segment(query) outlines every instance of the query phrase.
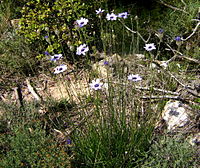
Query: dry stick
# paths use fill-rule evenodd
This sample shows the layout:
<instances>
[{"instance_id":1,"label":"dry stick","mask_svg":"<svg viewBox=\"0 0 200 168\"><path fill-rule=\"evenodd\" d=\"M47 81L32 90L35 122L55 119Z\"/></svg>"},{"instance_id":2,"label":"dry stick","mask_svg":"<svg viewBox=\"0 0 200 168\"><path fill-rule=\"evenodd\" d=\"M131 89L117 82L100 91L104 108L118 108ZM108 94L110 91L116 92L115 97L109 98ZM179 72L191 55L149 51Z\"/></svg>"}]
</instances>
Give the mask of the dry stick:
<instances>
[{"instance_id":1,"label":"dry stick","mask_svg":"<svg viewBox=\"0 0 200 168\"><path fill-rule=\"evenodd\" d=\"M141 99L172 99L179 100L182 99L178 96L165 95L161 96L156 96L150 95L152 96L142 96Z\"/></svg>"},{"instance_id":2,"label":"dry stick","mask_svg":"<svg viewBox=\"0 0 200 168\"><path fill-rule=\"evenodd\" d=\"M184 9L185 10L187 6L187 4L183 1L185 0L181 0L181 1L184 5L185 6Z\"/></svg>"},{"instance_id":3,"label":"dry stick","mask_svg":"<svg viewBox=\"0 0 200 168\"><path fill-rule=\"evenodd\" d=\"M168 63L176 59L176 58L180 58L183 59L183 58L187 60L195 63L200 64L200 61L196 59L188 57L184 55L180 52L176 50L172 49L172 48L169 44L165 43L165 44L170 48L165 50L171 50L174 54L174 56L170 59L167 61L166 62Z\"/></svg>"},{"instance_id":4,"label":"dry stick","mask_svg":"<svg viewBox=\"0 0 200 168\"><path fill-rule=\"evenodd\" d=\"M200 21L199 21L193 31L187 38L181 40L184 41L185 41L192 37L196 32L200 24Z\"/></svg>"},{"instance_id":5,"label":"dry stick","mask_svg":"<svg viewBox=\"0 0 200 168\"><path fill-rule=\"evenodd\" d=\"M158 1L158 2L174 10L180 11L184 13L189 14L189 13L184 10L173 6L166 3L161 0Z\"/></svg>"},{"instance_id":6,"label":"dry stick","mask_svg":"<svg viewBox=\"0 0 200 168\"><path fill-rule=\"evenodd\" d=\"M153 88L154 91L156 91L169 94L175 95L179 95L179 93L170 91L157 88ZM135 86L136 89L143 90L149 90L147 91L153 90L147 87L141 87Z\"/></svg>"},{"instance_id":7,"label":"dry stick","mask_svg":"<svg viewBox=\"0 0 200 168\"><path fill-rule=\"evenodd\" d=\"M196 59L185 56L181 55L178 55L177 58L184 59L185 59L192 62L199 64L200 64L200 61Z\"/></svg>"},{"instance_id":8,"label":"dry stick","mask_svg":"<svg viewBox=\"0 0 200 168\"><path fill-rule=\"evenodd\" d=\"M31 85L29 79L26 79L26 81L28 88L29 92L33 95L36 100L40 102L43 101L41 97L40 97L38 93L36 93L36 91Z\"/></svg>"},{"instance_id":9,"label":"dry stick","mask_svg":"<svg viewBox=\"0 0 200 168\"><path fill-rule=\"evenodd\" d=\"M17 104L19 107L23 107L23 98L21 88L18 84L18 86L14 88L14 93L16 98Z\"/></svg>"},{"instance_id":10,"label":"dry stick","mask_svg":"<svg viewBox=\"0 0 200 168\"><path fill-rule=\"evenodd\" d=\"M153 88L154 91L156 91L169 94L175 95L179 95L179 93L170 91L157 88ZM146 90L151 91L152 89L148 87L143 87L135 86L135 89L142 90ZM116 84L127 85L125 83L111 82ZM130 86L132 86L131 84Z\"/></svg>"},{"instance_id":11,"label":"dry stick","mask_svg":"<svg viewBox=\"0 0 200 168\"><path fill-rule=\"evenodd\" d=\"M129 31L135 34L138 34L141 39L142 39L144 43L147 43L149 40L151 36L151 33L149 33L149 36L146 41L138 31L134 31L132 30L128 27L122 22L120 21L125 28Z\"/></svg>"},{"instance_id":12,"label":"dry stick","mask_svg":"<svg viewBox=\"0 0 200 168\"><path fill-rule=\"evenodd\" d=\"M196 92L189 86L184 85L184 84L177 79L172 73L171 75L171 72L165 70L165 72L166 72L174 79L182 86L184 87L182 88L185 88L187 92L193 95L193 96L200 97L200 94L199 94ZM180 58L184 58L190 61L192 61L198 64L200 63L200 61L199 61L195 59L184 56L183 55L182 53L178 51L171 48L169 44L167 44L167 45L174 54L175 54L174 57L173 57L169 60L171 61L177 58L177 57ZM179 55L176 55L177 52Z\"/></svg>"},{"instance_id":13,"label":"dry stick","mask_svg":"<svg viewBox=\"0 0 200 168\"><path fill-rule=\"evenodd\" d=\"M193 89L192 87L191 89L191 87L184 84L177 79L171 72L167 71L164 72L166 72L174 79L185 89L186 89L186 91L194 96L199 97L200 97L200 94L196 93Z\"/></svg>"}]
</instances>

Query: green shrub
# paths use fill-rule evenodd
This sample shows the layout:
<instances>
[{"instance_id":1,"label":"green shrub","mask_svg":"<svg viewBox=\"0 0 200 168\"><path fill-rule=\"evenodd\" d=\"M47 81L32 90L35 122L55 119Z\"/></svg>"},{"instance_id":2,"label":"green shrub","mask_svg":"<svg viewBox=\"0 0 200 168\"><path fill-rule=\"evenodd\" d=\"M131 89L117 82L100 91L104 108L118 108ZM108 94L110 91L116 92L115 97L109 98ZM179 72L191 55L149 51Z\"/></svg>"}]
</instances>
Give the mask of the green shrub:
<instances>
[{"instance_id":1,"label":"green shrub","mask_svg":"<svg viewBox=\"0 0 200 168\"><path fill-rule=\"evenodd\" d=\"M7 146L7 150L2 153L1 156L0 163L0 167L8 168L13 167L11 168L28 167L39 167L37 168L44 167L42 168L49 167L67 167L70 165L69 162L69 158L64 147L57 145L53 140L51 136L47 136L44 131L40 128L39 127L34 129L35 128L22 127L18 127L13 130L11 135L6 135L6 139L4 139L7 143L0 141L1 145L4 143L4 149L6 144Z\"/></svg>"},{"instance_id":2,"label":"green shrub","mask_svg":"<svg viewBox=\"0 0 200 168\"><path fill-rule=\"evenodd\" d=\"M155 140L150 149L150 154L149 152L148 158L145 162L141 167L144 168L150 168L148 167L155 168L166 168L170 167L185 168L197 168L198 166L197 161L199 161L198 157L195 157L195 148L193 147L187 142L182 138L170 137L164 136L160 136L156 142Z\"/></svg>"},{"instance_id":3,"label":"green shrub","mask_svg":"<svg viewBox=\"0 0 200 168\"><path fill-rule=\"evenodd\" d=\"M90 43L94 40L92 37L94 32L96 28L94 19L92 22L93 15L95 14L95 10L101 1L97 2L93 0L89 1L79 0L58 0L50 1L46 0L38 1L32 0L28 0L26 4L22 10L22 17L20 20L20 28L19 33L24 35L27 41L29 41L41 54L47 51L51 54L54 53L61 53L65 54L68 59L72 59L73 54L74 50L74 46L78 46L82 43ZM80 19L81 17L89 19L89 25L87 25L87 29L84 27L80 30L76 28L76 20ZM48 36L48 40L44 38Z\"/></svg>"}]
</instances>

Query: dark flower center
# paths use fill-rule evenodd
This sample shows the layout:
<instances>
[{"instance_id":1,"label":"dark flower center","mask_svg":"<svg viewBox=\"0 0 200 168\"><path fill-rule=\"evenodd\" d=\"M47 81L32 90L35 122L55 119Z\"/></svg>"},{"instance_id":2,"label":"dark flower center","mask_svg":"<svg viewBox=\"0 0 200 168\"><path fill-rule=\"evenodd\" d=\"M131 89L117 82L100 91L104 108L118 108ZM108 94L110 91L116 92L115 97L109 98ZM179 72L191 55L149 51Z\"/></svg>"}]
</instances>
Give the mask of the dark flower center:
<instances>
[{"instance_id":1,"label":"dark flower center","mask_svg":"<svg viewBox=\"0 0 200 168\"><path fill-rule=\"evenodd\" d=\"M99 87L99 84L95 84L94 87Z\"/></svg>"},{"instance_id":2,"label":"dark flower center","mask_svg":"<svg viewBox=\"0 0 200 168\"><path fill-rule=\"evenodd\" d=\"M150 49L153 47L151 46L147 47Z\"/></svg>"},{"instance_id":3,"label":"dark flower center","mask_svg":"<svg viewBox=\"0 0 200 168\"><path fill-rule=\"evenodd\" d=\"M61 66L58 70L60 71L64 69L62 68Z\"/></svg>"},{"instance_id":4,"label":"dark flower center","mask_svg":"<svg viewBox=\"0 0 200 168\"><path fill-rule=\"evenodd\" d=\"M85 23L83 22L80 23L81 25Z\"/></svg>"},{"instance_id":5,"label":"dark flower center","mask_svg":"<svg viewBox=\"0 0 200 168\"><path fill-rule=\"evenodd\" d=\"M84 48L80 50L82 51L80 52L84 52L85 48Z\"/></svg>"},{"instance_id":6,"label":"dark flower center","mask_svg":"<svg viewBox=\"0 0 200 168\"><path fill-rule=\"evenodd\" d=\"M113 17L113 16L109 18L111 19L115 18Z\"/></svg>"},{"instance_id":7,"label":"dark flower center","mask_svg":"<svg viewBox=\"0 0 200 168\"><path fill-rule=\"evenodd\" d=\"M136 80L137 78L138 77L133 77L132 80Z\"/></svg>"},{"instance_id":8,"label":"dark flower center","mask_svg":"<svg viewBox=\"0 0 200 168\"><path fill-rule=\"evenodd\" d=\"M171 115L178 116L179 114L180 113L175 110L171 109L169 113Z\"/></svg>"}]
</instances>

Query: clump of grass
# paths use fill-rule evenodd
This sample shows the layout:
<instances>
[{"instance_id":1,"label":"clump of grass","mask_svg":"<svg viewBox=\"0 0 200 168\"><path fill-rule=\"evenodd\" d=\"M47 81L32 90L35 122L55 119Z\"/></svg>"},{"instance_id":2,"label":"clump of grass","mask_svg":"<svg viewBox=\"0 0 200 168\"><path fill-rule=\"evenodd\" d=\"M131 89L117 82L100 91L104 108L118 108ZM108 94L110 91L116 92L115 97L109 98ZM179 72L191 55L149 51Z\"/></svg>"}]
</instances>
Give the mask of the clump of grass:
<instances>
[{"instance_id":1,"label":"clump of grass","mask_svg":"<svg viewBox=\"0 0 200 168\"><path fill-rule=\"evenodd\" d=\"M106 19L107 15L99 15L100 21L104 20L100 26L106 25L105 30L101 27L101 39L104 47L103 50L106 53L113 53L118 52L122 54L129 53L133 55L132 60L126 65L128 61L121 59L117 61L119 65L110 65L108 61L103 66L107 66L107 69L112 68L114 73L108 75L113 76L102 79L95 80L89 84L91 91L84 97L79 96L78 92L75 94L79 104L76 108L76 116L71 121L71 112L74 106L68 102L73 102L73 98L69 96L69 100L42 102L34 104L25 104L24 107L18 108L15 106L7 107L4 114L4 118L0 125L0 131L3 135L0 142L0 147L4 150L0 153L1 159L0 166L7 167L65 167L69 166L68 147L56 144L57 140L51 135L52 131L56 129L58 133L62 134L62 138L72 141L71 149L74 157L73 162L74 167L100 168L105 167L170 167L196 166L191 156L195 153L189 151L189 146L181 140L174 140L170 138L159 137L158 141L154 141L154 128L163 108L164 104L171 95L165 96L165 94L172 94L171 99L177 99L179 93L175 92L178 84L185 87L174 75L166 72L179 72L179 67L170 63L173 59L162 62L159 60L164 60L160 47L164 43L173 55L174 59L182 54L184 42L180 36L177 41L171 37L166 41L164 32L157 32L159 42L154 44L151 35L154 33L150 31L143 36L140 30L140 22L136 16L126 15L131 19L120 18L118 14L114 14L114 18L118 18L118 20ZM13 72L27 76L37 68L35 60L32 59L32 54L26 44L22 42L21 38L11 31L5 37L0 43L0 52L3 54L2 59L2 65L7 65L2 72ZM76 51L76 55L87 58L87 65L92 63L90 56L91 48L82 29L93 25L91 20L81 18L87 22L76 21L81 38ZM46 55L52 61L52 65L56 65L53 73L55 75L59 74L65 81L67 75L68 67L64 64L59 65L65 55L60 53L52 55L46 51ZM144 45L146 50L145 55L138 61L136 57L133 53L144 52ZM41 104L45 106L45 114L39 114L38 112ZM86 75L89 81L93 76L98 77L98 74L91 73ZM117 35L120 26L123 27L123 34ZM128 21L131 21L132 27L130 28L126 25ZM129 36L130 46L125 46L129 43L128 39L125 43L126 36ZM68 90L69 95L73 95L74 90ZM70 79L65 83L67 91ZM49 41L49 36L44 36L47 41ZM132 24L136 22L136 28ZM68 128L64 128L66 123Z\"/></svg>"},{"instance_id":2,"label":"clump of grass","mask_svg":"<svg viewBox=\"0 0 200 168\"><path fill-rule=\"evenodd\" d=\"M148 114L141 114L140 108L142 104L139 99L140 96L134 88L134 84L128 88L127 85L118 85L111 83L114 81L109 81L108 86L108 91L98 90L92 95L93 99L94 108L91 110L90 114L85 116L86 120L83 127L76 129L73 134L72 138L75 148L75 157L74 161L75 167L123 167L133 167L135 166L144 159L150 146L152 138L155 121L152 120L151 105L147 103L144 108L150 113Z\"/></svg>"}]
</instances>

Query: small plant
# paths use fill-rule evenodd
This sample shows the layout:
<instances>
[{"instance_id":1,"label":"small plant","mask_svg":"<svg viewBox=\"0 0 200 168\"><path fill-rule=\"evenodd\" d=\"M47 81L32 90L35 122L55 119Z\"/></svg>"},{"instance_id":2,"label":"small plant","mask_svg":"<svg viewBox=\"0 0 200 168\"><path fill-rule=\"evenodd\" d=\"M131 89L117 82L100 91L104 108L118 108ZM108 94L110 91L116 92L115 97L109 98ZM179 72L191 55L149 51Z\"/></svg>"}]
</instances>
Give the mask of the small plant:
<instances>
[{"instance_id":1,"label":"small plant","mask_svg":"<svg viewBox=\"0 0 200 168\"><path fill-rule=\"evenodd\" d=\"M60 146L58 145L53 141L52 140L51 136L46 135L45 132L40 127L34 128L23 126L24 127L19 127L12 130L12 134L10 135L6 135L6 141L10 143L6 144L4 141L4 145L8 145L7 146L7 150L3 153L1 154L0 165L2 167L8 168L11 167L50 167L68 167L70 166L68 154L66 153L65 148L64 146ZM2 140L0 143L3 144Z\"/></svg>"},{"instance_id":2,"label":"small plant","mask_svg":"<svg viewBox=\"0 0 200 168\"><path fill-rule=\"evenodd\" d=\"M161 137L157 137L159 138L155 141L154 141L151 147L150 152L147 159L145 161L143 165L140 166L143 168L148 168L146 167L157 168L162 168L175 167L186 168L190 167L197 168L198 166L199 158L195 156L195 148L192 147L189 143L184 141L184 139L172 137L164 136Z\"/></svg>"}]
</instances>

